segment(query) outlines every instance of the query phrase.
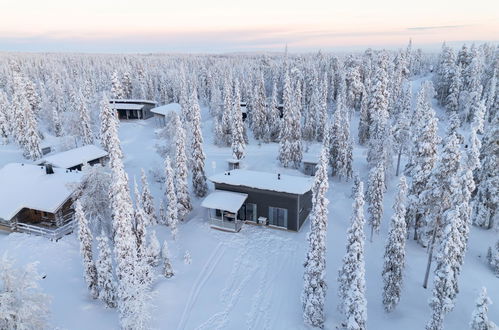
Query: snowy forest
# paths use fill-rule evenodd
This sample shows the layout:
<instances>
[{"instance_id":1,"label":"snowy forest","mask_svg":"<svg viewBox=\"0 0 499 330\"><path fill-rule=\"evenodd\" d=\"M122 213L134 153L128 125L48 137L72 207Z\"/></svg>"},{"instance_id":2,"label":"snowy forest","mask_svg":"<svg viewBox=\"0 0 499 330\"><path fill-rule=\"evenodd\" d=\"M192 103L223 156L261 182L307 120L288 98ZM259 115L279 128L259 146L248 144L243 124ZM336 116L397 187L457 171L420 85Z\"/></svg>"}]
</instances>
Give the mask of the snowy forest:
<instances>
[{"instance_id":1,"label":"snowy forest","mask_svg":"<svg viewBox=\"0 0 499 330\"><path fill-rule=\"evenodd\" d=\"M9 163L38 164L47 145L59 152L87 145L97 145L108 153L108 165L84 165L81 171L82 178L73 197L75 231L57 241L21 233L0 232L0 329L242 329L474 329L498 329L499 309L499 47L491 44L470 44L455 48L443 44L440 53L425 53L410 43L401 50L373 50L349 54L280 52L260 54L203 55L144 54L140 55L0 53L0 168ZM299 233L247 225L237 234L211 230L199 203L214 189L209 180L230 159L241 161L242 167L298 175L306 154L317 154L318 160L312 188L312 211ZM180 103L181 112L172 114L166 127L158 127L154 119L120 120L111 102L117 99L153 100L159 104Z\"/></svg>"}]
</instances>

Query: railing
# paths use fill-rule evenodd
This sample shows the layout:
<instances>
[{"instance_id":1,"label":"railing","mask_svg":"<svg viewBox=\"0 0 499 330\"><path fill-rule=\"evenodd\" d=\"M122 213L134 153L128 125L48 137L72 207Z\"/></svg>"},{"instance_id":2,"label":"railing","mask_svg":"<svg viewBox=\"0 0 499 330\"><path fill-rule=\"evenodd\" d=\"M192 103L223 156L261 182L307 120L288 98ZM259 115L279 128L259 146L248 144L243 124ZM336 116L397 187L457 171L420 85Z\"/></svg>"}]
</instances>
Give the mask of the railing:
<instances>
[{"instance_id":1,"label":"railing","mask_svg":"<svg viewBox=\"0 0 499 330\"><path fill-rule=\"evenodd\" d=\"M231 220L233 221L224 220L217 218L210 217L210 222L212 227L215 227L220 229L227 230L235 232L239 232L242 226L243 222L244 221L238 220Z\"/></svg>"},{"instance_id":2,"label":"railing","mask_svg":"<svg viewBox=\"0 0 499 330\"><path fill-rule=\"evenodd\" d=\"M73 220L60 227L54 228L47 228L39 226L22 223L17 223L17 231L30 234L42 236L56 241L62 237L70 233L74 230L75 226L75 220Z\"/></svg>"}]
</instances>

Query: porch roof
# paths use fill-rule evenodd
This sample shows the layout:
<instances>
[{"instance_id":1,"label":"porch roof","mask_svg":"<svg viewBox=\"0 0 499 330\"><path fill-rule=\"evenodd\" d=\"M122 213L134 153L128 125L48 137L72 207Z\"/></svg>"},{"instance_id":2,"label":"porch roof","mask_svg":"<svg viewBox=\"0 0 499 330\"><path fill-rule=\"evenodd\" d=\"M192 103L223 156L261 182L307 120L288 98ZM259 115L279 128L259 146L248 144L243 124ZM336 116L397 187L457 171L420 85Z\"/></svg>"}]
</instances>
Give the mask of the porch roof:
<instances>
[{"instance_id":1,"label":"porch roof","mask_svg":"<svg viewBox=\"0 0 499 330\"><path fill-rule=\"evenodd\" d=\"M232 192L220 190L216 190L210 194L202 201L201 206L206 208L213 209L217 209L231 212L236 213L241 207L243 203L244 203L248 196L247 194L241 193Z\"/></svg>"}]
</instances>

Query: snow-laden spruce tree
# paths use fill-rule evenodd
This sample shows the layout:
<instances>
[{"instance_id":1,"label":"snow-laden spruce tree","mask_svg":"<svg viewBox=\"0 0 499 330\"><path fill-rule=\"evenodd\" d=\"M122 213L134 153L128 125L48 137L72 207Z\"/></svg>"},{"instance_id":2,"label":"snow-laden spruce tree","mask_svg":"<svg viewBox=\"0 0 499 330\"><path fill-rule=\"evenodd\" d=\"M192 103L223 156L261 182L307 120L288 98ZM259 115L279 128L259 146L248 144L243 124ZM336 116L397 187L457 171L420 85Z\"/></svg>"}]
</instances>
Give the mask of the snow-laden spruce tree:
<instances>
[{"instance_id":1,"label":"snow-laden spruce tree","mask_svg":"<svg viewBox=\"0 0 499 330\"><path fill-rule=\"evenodd\" d=\"M448 112L453 113L458 113L460 106L459 102L460 100L460 94L462 86L462 82L461 69L457 64L454 64L451 70L450 83L448 93L445 100L445 106Z\"/></svg>"},{"instance_id":2,"label":"snow-laden spruce tree","mask_svg":"<svg viewBox=\"0 0 499 330\"><path fill-rule=\"evenodd\" d=\"M170 227L172 237L175 241L177 235L178 229L178 204L177 195L175 190L174 179L174 174L169 157L165 158L165 175L166 179L165 184L165 193L166 197L167 205L165 213L167 222Z\"/></svg>"},{"instance_id":3,"label":"snow-laden spruce tree","mask_svg":"<svg viewBox=\"0 0 499 330\"><path fill-rule=\"evenodd\" d=\"M244 135L244 124L242 118L240 93L238 80L236 78L234 86L234 95L232 117L232 139L231 143L232 153L232 158L239 160L244 158L245 154L246 145Z\"/></svg>"},{"instance_id":4,"label":"snow-laden spruce tree","mask_svg":"<svg viewBox=\"0 0 499 330\"><path fill-rule=\"evenodd\" d=\"M178 127L175 137L175 155L174 159L175 167L175 188L177 193L179 216L181 220L192 210L192 206L189 193L188 186L188 172L186 150L186 140L185 131L183 127Z\"/></svg>"},{"instance_id":5,"label":"snow-laden spruce tree","mask_svg":"<svg viewBox=\"0 0 499 330\"><path fill-rule=\"evenodd\" d=\"M439 250L436 256L437 265L434 274L434 286L432 291L433 297L428 301L431 308L431 318L425 328L429 330L436 330L443 329L443 322L446 314L453 310L456 296L458 292L457 276L456 271L458 254L463 250L459 245L460 243L458 223L458 219L460 215L457 207L453 207L445 212L442 220L444 224ZM457 187L457 183L453 183L453 187Z\"/></svg>"},{"instance_id":6,"label":"snow-laden spruce tree","mask_svg":"<svg viewBox=\"0 0 499 330\"><path fill-rule=\"evenodd\" d=\"M163 244L161 252L161 256L163 261L163 274L166 278L170 278L174 276L174 272L169 255L169 253L168 244L166 240L163 243Z\"/></svg>"},{"instance_id":7,"label":"snow-laden spruce tree","mask_svg":"<svg viewBox=\"0 0 499 330\"><path fill-rule=\"evenodd\" d=\"M489 247L487 254L487 261L493 272L498 278L499 276L499 238L492 247Z\"/></svg>"},{"instance_id":8,"label":"snow-laden spruce tree","mask_svg":"<svg viewBox=\"0 0 499 330\"><path fill-rule=\"evenodd\" d=\"M268 102L265 110L266 114L266 122L267 120L266 129L264 140L266 142L277 142L279 139L281 121L280 116L280 111L278 108L278 102L277 97L278 91L276 82L274 81L272 89L272 93L270 98L270 102Z\"/></svg>"},{"instance_id":9,"label":"snow-laden spruce tree","mask_svg":"<svg viewBox=\"0 0 499 330\"><path fill-rule=\"evenodd\" d=\"M149 221L144 211L140 205L136 205L136 207L134 211L135 225L134 231L135 233L137 244L137 253L139 259L144 256L145 247L147 234L147 225Z\"/></svg>"},{"instance_id":10,"label":"snow-laden spruce tree","mask_svg":"<svg viewBox=\"0 0 499 330\"><path fill-rule=\"evenodd\" d=\"M482 287L480 294L476 301L476 306L472 313L472 318L470 324L470 330L492 330L497 329L497 325L488 319L488 305L492 304L492 300L488 296L486 288Z\"/></svg>"},{"instance_id":11,"label":"snow-laden spruce tree","mask_svg":"<svg viewBox=\"0 0 499 330\"><path fill-rule=\"evenodd\" d=\"M10 106L8 102L6 94L2 91L0 91L0 143L4 143L7 142L10 135L11 134L9 113L10 109L9 110Z\"/></svg>"},{"instance_id":12,"label":"snow-laden spruce tree","mask_svg":"<svg viewBox=\"0 0 499 330\"><path fill-rule=\"evenodd\" d=\"M401 95L396 106L398 109L394 124L392 128L393 144L394 150L397 154L396 177L399 175L400 163L402 154L407 153L409 149L410 133L411 128L410 125L410 118L412 113L411 108L412 99L411 86L407 80L401 88Z\"/></svg>"},{"instance_id":13,"label":"snow-laden spruce tree","mask_svg":"<svg viewBox=\"0 0 499 330\"><path fill-rule=\"evenodd\" d=\"M360 110L358 130L358 138L359 144L364 145L369 141L369 128L371 119L369 103L369 96L367 92L366 88L364 88L362 94L360 106Z\"/></svg>"},{"instance_id":14,"label":"snow-laden spruce tree","mask_svg":"<svg viewBox=\"0 0 499 330\"><path fill-rule=\"evenodd\" d=\"M98 243L98 258L96 262L97 276L97 285L99 289L99 299L103 301L108 308L115 308L117 305L117 300L116 293L117 287L113 271L111 249L109 245L109 241L106 233L102 232L101 235L96 238Z\"/></svg>"},{"instance_id":15,"label":"snow-laden spruce tree","mask_svg":"<svg viewBox=\"0 0 499 330\"><path fill-rule=\"evenodd\" d=\"M312 203L312 207L310 219L310 231L308 235L308 239L309 247L304 265L305 269L304 276L304 286L301 299L302 303L304 323L312 326L323 328L324 324L324 311L325 297L327 289L326 276L326 244L328 217L328 199L326 195L329 187L328 178L328 148L324 145L321 155L314 181Z\"/></svg>"},{"instance_id":16,"label":"snow-laden spruce tree","mask_svg":"<svg viewBox=\"0 0 499 330\"><path fill-rule=\"evenodd\" d=\"M197 197L204 197L206 194L208 189L206 181L205 166L205 154L203 148L203 139L201 127L201 115L196 93L194 90L191 99L191 103L192 111L191 109L192 121L192 139L191 143L192 159L192 183L194 192ZM190 209L192 211L192 205Z\"/></svg>"},{"instance_id":17,"label":"snow-laden spruce tree","mask_svg":"<svg viewBox=\"0 0 499 330\"><path fill-rule=\"evenodd\" d=\"M111 121L116 120L116 115L115 111L111 108L109 100L105 94L101 102L101 109L99 117L100 119L100 138L101 144L104 149L109 152L110 150L110 141L109 132L110 132L109 128L111 125Z\"/></svg>"},{"instance_id":18,"label":"snow-laden spruce tree","mask_svg":"<svg viewBox=\"0 0 499 330\"><path fill-rule=\"evenodd\" d=\"M311 79L311 85L310 87L312 90L310 97L310 101L307 107L307 116L305 124L303 130L303 135L304 139L310 141L317 140L318 124L321 113L321 106L322 96L320 92L320 87L319 83L320 81L317 76L317 73L314 69L313 74L313 79Z\"/></svg>"},{"instance_id":19,"label":"snow-laden spruce tree","mask_svg":"<svg viewBox=\"0 0 499 330\"><path fill-rule=\"evenodd\" d=\"M367 303L365 295L365 273L364 250L365 239L364 230L365 219L364 218L364 199L363 184L361 181L353 205L353 214L351 220L351 225L347 232L347 238L346 251L338 277L339 287L338 291L340 302L339 309L343 313L345 320L342 325L347 329L355 330L366 329L367 313Z\"/></svg>"},{"instance_id":20,"label":"snow-laden spruce tree","mask_svg":"<svg viewBox=\"0 0 499 330\"><path fill-rule=\"evenodd\" d=\"M411 131L412 145L410 157L406 171L412 180L409 190L408 205L408 223L414 225L414 239L419 241L419 230L422 225L424 214L424 206L420 199L421 194L426 188L432 174L433 168L437 160L437 146L439 142L439 138L437 134L438 122L435 112L430 106L427 95L430 88L429 84L423 83L417 97L417 103L414 115L413 114L414 123L411 123Z\"/></svg>"},{"instance_id":21,"label":"snow-laden spruce tree","mask_svg":"<svg viewBox=\"0 0 499 330\"><path fill-rule=\"evenodd\" d=\"M341 179L343 178L347 180L351 178L353 173L352 168L353 158L352 154L353 148L353 144L350 135L350 125L348 117L348 113L344 103L344 93L339 93L337 99L337 106L333 116L333 120L330 131L330 151L333 175L337 176Z\"/></svg>"},{"instance_id":22,"label":"snow-laden spruce tree","mask_svg":"<svg viewBox=\"0 0 499 330\"><path fill-rule=\"evenodd\" d=\"M128 185L128 177L125 171L122 159L123 157L118 136L117 129L118 124L116 116L113 116L105 133L108 139L110 166L112 173L112 183L110 187L110 194L113 217L114 241L114 250L116 265L116 273L118 281L118 288L117 292L118 300L118 307L120 318L120 324L122 328L129 329L133 327L137 313L144 313L147 311L137 310L132 304L136 297L138 288L136 279L138 272L136 268L137 260L136 252L137 248L136 238L133 232L134 218L134 213L133 206Z\"/></svg>"},{"instance_id":23,"label":"snow-laden spruce tree","mask_svg":"<svg viewBox=\"0 0 499 330\"><path fill-rule=\"evenodd\" d=\"M93 237L89 227L88 222L85 215L81 204L78 199L75 203L75 218L78 223L78 236L80 244L80 253L83 261L84 273L85 280L89 291L91 295L94 299L98 298L99 290L97 280L97 272L93 257L92 247Z\"/></svg>"},{"instance_id":24,"label":"snow-laden spruce tree","mask_svg":"<svg viewBox=\"0 0 499 330\"><path fill-rule=\"evenodd\" d=\"M369 215L368 222L371 227L370 239L372 243L374 233L379 233L380 226L383 215L383 203L385 187L385 175L383 163L379 163L378 165L372 168L369 172L367 195L366 198L368 202L368 213Z\"/></svg>"},{"instance_id":25,"label":"snow-laden spruce tree","mask_svg":"<svg viewBox=\"0 0 499 330\"><path fill-rule=\"evenodd\" d=\"M425 209L426 216L421 222L422 227L420 239L424 247L429 245L428 262L423 287L427 287L428 276L431 265L433 252L435 245L439 245L439 241L442 229L446 225L444 217L445 212L449 210L456 209L455 214L459 216L455 221L457 223L456 227L460 228L463 224L461 223L463 215L458 208L463 201L463 196L462 183L458 181L461 158L461 153L457 137L454 133L447 137L445 143L427 186L420 196L422 205ZM463 241L461 234L458 235L459 241Z\"/></svg>"},{"instance_id":26,"label":"snow-laden spruce tree","mask_svg":"<svg viewBox=\"0 0 499 330\"><path fill-rule=\"evenodd\" d=\"M159 265L160 259L160 249L161 247L159 242L157 238L156 231L152 230L150 236L149 234L149 238L146 249L146 256L145 256L147 260L149 265L154 266L155 266Z\"/></svg>"},{"instance_id":27,"label":"snow-laden spruce tree","mask_svg":"<svg viewBox=\"0 0 499 330\"><path fill-rule=\"evenodd\" d=\"M93 139L94 139L92 130L91 126L91 122L88 108L87 103L83 96L83 95L80 91L77 95L77 110L79 114L79 131L80 137L84 145L93 144Z\"/></svg>"},{"instance_id":28,"label":"snow-laden spruce tree","mask_svg":"<svg viewBox=\"0 0 499 330\"><path fill-rule=\"evenodd\" d=\"M320 95L319 100L319 109L317 109L318 113L317 112L316 137L317 141L322 142L324 139L324 133L327 125L328 117L328 106L327 102L328 94L328 83L327 74L324 74L320 87L319 91Z\"/></svg>"},{"instance_id":29,"label":"snow-laden spruce tree","mask_svg":"<svg viewBox=\"0 0 499 330\"><path fill-rule=\"evenodd\" d=\"M82 171L83 177L77 191L78 198L82 205L85 214L89 222L92 232L97 234L104 230L108 237L111 237L113 232L111 223L112 217L110 197L109 193L111 184L111 174L108 168L98 164L91 166L87 164L82 167Z\"/></svg>"},{"instance_id":30,"label":"snow-laden spruce tree","mask_svg":"<svg viewBox=\"0 0 499 330\"><path fill-rule=\"evenodd\" d=\"M31 160L36 160L42 157L41 146L40 148L41 139L38 130L38 126L36 117L34 112L30 107L28 102L21 102L21 108L24 112L24 115L20 118L24 120L23 129L21 134L23 134L21 140L22 142L23 156Z\"/></svg>"},{"instance_id":31,"label":"snow-laden spruce tree","mask_svg":"<svg viewBox=\"0 0 499 330\"><path fill-rule=\"evenodd\" d=\"M112 72L111 79L111 94L112 98L117 99L121 99L125 98L125 91L122 84L121 80L117 71L116 70Z\"/></svg>"},{"instance_id":32,"label":"snow-laden spruce tree","mask_svg":"<svg viewBox=\"0 0 499 330\"><path fill-rule=\"evenodd\" d=\"M379 55L378 63L375 70L373 83L371 91L371 97L369 103L370 114L369 137L369 143L368 147L367 160L371 166L375 166L381 162L385 168L386 172L389 161L389 152L387 146L389 138L389 114L388 110L389 102L388 76L387 69L388 62L387 54L384 53Z\"/></svg>"},{"instance_id":33,"label":"snow-laden spruce tree","mask_svg":"<svg viewBox=\"0 0 499 330\"><path fill-rule=\"evenodd\" d=\"M303 155L301 133L301 119L299 107L301 100L300 88L293 88L287 68L284 75L283 104L283 110L284 114L281 129L278 158L282 166L298 168L300 164Z\"/></svg>"},{"instance_id":34,"label":"snow-laden spruce tree","mask_svg":"<svg viewBox=\"0 0 499 330\"><path fill-rule=\"evenodd\" d=\"M476 193L473 200L473 212L472 221L475 225L486 228L493 228L499 226L499 174L497 169L499 150L499 112L497 112L492 121L485 129L480 155L480 166L477 170L476 180L477 186Z\"/></svg>"},{"instance_id":35,"label":"snow-laden spruce tree","mask_svg":"<svg viewBox=\"0 0 499 330\"><path fill-rule=\"evenodd\" d=\"M141 184L142 188L140 196L140 204L142 208L147 215L150 222L149 224L153 224L153 225L157 223L157 218L154 203L154 199L150 190L146 174L144 170L145 169L141 169Z\"/></svg>"},{"instance_id":36,"label":"snow-laden spruce tree","mask_svg":"<svg viewBox=\"0 0 499 330\"><path fill-rule=\"evenodd\" d=\"M252 126L253 132L255 139L260 140L265 140L265 135L269 130L267 118L266 113L266 103L265 87L263 75L261 71L257 76L257 80L254 88L253 97L251 101L252 119Z\"/></svg>"},{"instance_id":37,"label":"snow-laden spruce tree","mask_svg":"<svg viewBox=\"0 0 499 330\"><path fill-rule=\"evenodd\" d=\"M384 261L382 275L384 283L383 292L383 303L385 311L389 312L393 311L399 302L403 283L403 271L405 267L405 244L407 232L406 221L406 208L407 186L406 180L403 175L399 180L398 191L393 208L394 212L391 221L387 240L385 246Z\"/></svg>"},{"instance_id":38,"label":"snow-laden spruce tree","mask_svg":"<svg viewBox=\"0 0 499 330\"><path fill-rule=\"evenodd\" d=\"M227 77L224 79L223 92L223 110L222 115L219 122L220 128L221 139L225 146L230 146L232 141L232 121L233 105L233 101L231 89L231 78Z\"/></svg>"},{"instance_id":39,"label":"snow-laden spruce tree","mask_svg":"<svg viewBox=\"0 0 499 330\"><path fill-rule=\"evenodd\" d=\"M21 268L14 266L14 260L4 254L0 260L0 329L47 329L50 313L49 309L51 298L42 292L39 283L41 276L36 269L36 263L30 263Z\"/></svg>"}]
</instances>

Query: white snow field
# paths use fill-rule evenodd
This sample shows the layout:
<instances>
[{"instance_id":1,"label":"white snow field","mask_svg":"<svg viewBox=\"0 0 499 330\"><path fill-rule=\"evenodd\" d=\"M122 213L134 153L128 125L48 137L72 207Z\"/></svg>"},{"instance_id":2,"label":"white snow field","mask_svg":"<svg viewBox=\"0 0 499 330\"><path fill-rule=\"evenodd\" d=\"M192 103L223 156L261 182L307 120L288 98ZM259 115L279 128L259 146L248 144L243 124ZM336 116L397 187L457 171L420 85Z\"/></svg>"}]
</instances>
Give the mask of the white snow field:
<instances>
[{"instance_id":1,"label":"white snow field","mask_svg":"<svg viewBox=\"0 0 499 330\"><path fill-rule=\"evenodd\" d=\"M228 233L211 229L200 205L201 200L193 197L195 207L188 220L180 225L177 240L172 241L168 227L159 225L155 227L160 241L168 239L175 277L165 279L157 268L157 278L154 285L154 304L152 329L308 329L303 323L300 297L302 290L303 263L307 247L306 235L309 229L309 222L297 233L249 225L245 225L239 233ZM47 276L40 281L44 291L52 297L51 327L62 329L118 329L118 316L116 310L106 308L100 301L91 299L85 285L78 241L74 233L56 242L39 237L16 233L8 234L1 232L0 237L0 254L6 253L20 264L36 261L40 273ZM423 329L430 316L430 309L427 302L431 295L431 288L423 289L422 284L427 258L426 251L411 239L407 243L407 257L403 291L400 303L394 312L386 314L381 301L382 287L381 273L385 240L398 178L390 176L384 202L385 211L379 235L374 237L374 242L366 242L366 273L369 329ZM488 268L484 260L487 247L492 245L498 233L472 227L465 265L459 281L460 289L455 308L445 319L445 329L467 329L476 298L482 286L487 286L489 295L496 303L490 306L489 317L494 321L499 322L499 281ZM351 182L339 182L332 178L329 190L329 215L327 265L326 329L334 329L343 320L337 309L337 275L345 249L346 233L352 211ZM155 150L155 121L151 120L121 122L120 136L125 156L125 164L131 184L134 176L139 178L141 167L146 170L157 205L163 193L159 184L153 181L148 170L162 167L162 160ZM298 171L280 168L277 161L277 144L257 144L251 137L243 165L244 169L296 175L302 175ZM208 118L207 109L203 109L203 129L205 145L207 176L224 171L231 156L230 148L213 147L211 122ZM367 176L366 149L356 146L354 150L354 167L364 182ZM0 146L0 167L12 161L25 162L15 146ZM182 258L186 250L190 251L193 263L185 265ZM352 135L356 137L358 117L352 119ZM313 144L308 152L317 152L321 146ZM440 122L440 132L444 131L445 122ZM419 87L420 80L416 80L414 90Z\"/></svg>"}]
</instances>

